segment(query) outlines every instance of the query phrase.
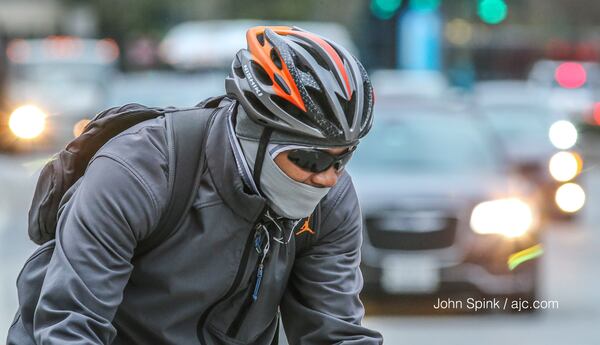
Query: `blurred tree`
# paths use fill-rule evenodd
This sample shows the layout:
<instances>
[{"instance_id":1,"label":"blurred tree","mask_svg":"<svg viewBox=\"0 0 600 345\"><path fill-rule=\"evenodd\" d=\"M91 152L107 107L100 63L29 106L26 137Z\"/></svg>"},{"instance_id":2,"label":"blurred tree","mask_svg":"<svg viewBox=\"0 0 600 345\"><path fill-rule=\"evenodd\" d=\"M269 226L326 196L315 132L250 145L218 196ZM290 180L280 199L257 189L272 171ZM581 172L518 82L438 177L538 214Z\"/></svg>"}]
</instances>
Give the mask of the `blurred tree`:
<instances>
[{"instance_id":1,"label":"blurred tree","mask_svg":"<svg viewBox=\"0 0 600 345\"><path fill-rule=\"evenodd\" d=\"M127 36L142 33L152 36L160 34L170 27L171 21L175 14L175 9L172 2L168 2L163 0L63 0L67 5L88 4L92 6L96 11L99 22L100 35L112 37L120 41ZM180 6L184 6L188 3L193 3L193 0L180 0L176 3Z\"/></svg>"},{"instance_id":2,"label":"blurred tree","mask_svg":"<svg viewBox=\"0 0 600 345\"><path fill-rule=\"evenodd\" d=\"M120 41L126 36L134 35L142 33L153 36L160 36L175 24L188 20L229 19L240 18L290 20L325 20L343 23L351 28L360 14L362 6L367 0L354 1L340 0L255 0L251 1L241 0L180 0L176 1L154 0L61 0L68 6L79 4L90 4L96 9L99 20L99 27L101 35L113 37Z\"/></svg>"},{"instance_id":3,"label":"blurred tree","mask_svg":"<svg viewBox=\"0 0 600 345\"><path fill-rule=\"evenodd\" d=\"M337 22L346 26L354 36L356 42L362 42L366 34L363 29L365 25L362 22L363 14L369 0L258 0L249 1L243 0L180 0L176 1L156 0L60 0L67 9L79 6L91 6L98 17L98 32L100 36L114 38L121 47L126 47L141 39L159 40L172 27L181 22L197 20L234 19L257 19L291 21L322 21Z\"/></svg>"}]
</instances>

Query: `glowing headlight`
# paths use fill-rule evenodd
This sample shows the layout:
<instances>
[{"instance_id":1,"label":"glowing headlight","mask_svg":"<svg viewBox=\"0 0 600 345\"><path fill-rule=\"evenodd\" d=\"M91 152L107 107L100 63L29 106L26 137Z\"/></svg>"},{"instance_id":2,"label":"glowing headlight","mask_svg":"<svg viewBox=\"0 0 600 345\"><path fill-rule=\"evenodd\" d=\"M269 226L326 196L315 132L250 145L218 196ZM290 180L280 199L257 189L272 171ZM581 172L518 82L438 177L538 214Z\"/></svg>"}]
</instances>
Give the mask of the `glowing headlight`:
<instances>
[{"instance_id":1,"label":"glowing headlight","mask_svg":"<svg viewBox=\"0 0 600 345\"><path fill-rule=\"evenodd\" d=\"M525 202L516 198L509 199L502 199L484 202L477 205L474 209L471 216L470 224L473 231L482 234L502 234L508 237L517 237L524 234L534 226L534 215L530 206Z\"/></svg>"},{"instance_id":2,"label":"glowing headlight","mask_svg":"<svg viewBox=\"0 0 600 345\"><path fill-rule=\"evenodd\" d=\"M32 139L40 135L44 130L46 123L46 119L47 115L40 109L32 105L24 105L14 110L10 116L9 121L9 127L16 136L23 139Z\"/></svg>"},{"instance_id":3,"label":"glowing headlight","mask_svg":"<svg viewBox=\"0 0 600 345\"><path fill-rule=\"evenodd\" d=\"M549 162L549 169L550 173L554 179L561 182L565 182L570 180L576 177L581 171L582 165L582 161L580 157L575 153L563 151L557 153L553 155Z\"/></svg>"},{"instance_id":4,"label":"glowing headlight","mask_svg":"<svg viewBox=\"0 0 600 345\"><path fill-rule=\"evenodd\" d=\"M569 213L574 213L580 210L584 206L586 197L585 193L581 186L577 184L573 183L566 183L558 188L555 195L555 201L558 207L563 211Z\"/></svg>"},{"instance_id":5,"label":"glowing headlight","mask_svg":"<svg viewBox=\"0 0 600 345\"><path fill-rule=\"evenodd\" d=\"M576 144L578 137L578 133L576 128L571 122L564 120L555 122L550 128L549 131L549 138L551 142L556 148L564 150L568 149L572 147Z\"/></svg>"}]
</instances>

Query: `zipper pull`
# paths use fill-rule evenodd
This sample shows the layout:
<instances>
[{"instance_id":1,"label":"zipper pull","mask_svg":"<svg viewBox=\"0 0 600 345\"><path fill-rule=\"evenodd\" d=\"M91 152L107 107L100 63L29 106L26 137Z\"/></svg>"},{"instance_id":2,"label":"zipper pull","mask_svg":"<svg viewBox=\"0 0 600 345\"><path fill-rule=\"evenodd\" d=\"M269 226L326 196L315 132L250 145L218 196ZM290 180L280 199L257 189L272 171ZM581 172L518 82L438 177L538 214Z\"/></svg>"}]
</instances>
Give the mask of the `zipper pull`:
<instances>
[{"instance_id":1,"label":"zipper pull","mask_svg":"<svg viewBox=\"0 0 600 345\"><path fill-rule=\"evenodd\" d=\"M256 301L258 297L260 287L262 280L264 270L264 266L262 262L261 263L258 268L256 277L256 281L254 289L252 296L253 301Z\"/></svg>"},{"instance_id":2,"label":"zipper pull","mask_svg":"<svg viewBox=\"0 0 600 345\"><path fill-rule=\"evenodd\" d=\"M253 301L257 300L264 272L264 262L270 249L270 241L268 232L265 230L267 237L267 241L262 251L262 255L258 266L255 285L252 296Z\"/></svg>"},{"instance_id":3,"label":"zipper pull","mask_svg":"<svg viewBox=\"0 0 600 345\"><path fill-rule=\"evenodd\" d=\"M262 237L263 233L258 230L257 230L255 234L254 242L255 250L256 250L258 254L260 254L262 250Z\"/></svg>"}]
</instances>

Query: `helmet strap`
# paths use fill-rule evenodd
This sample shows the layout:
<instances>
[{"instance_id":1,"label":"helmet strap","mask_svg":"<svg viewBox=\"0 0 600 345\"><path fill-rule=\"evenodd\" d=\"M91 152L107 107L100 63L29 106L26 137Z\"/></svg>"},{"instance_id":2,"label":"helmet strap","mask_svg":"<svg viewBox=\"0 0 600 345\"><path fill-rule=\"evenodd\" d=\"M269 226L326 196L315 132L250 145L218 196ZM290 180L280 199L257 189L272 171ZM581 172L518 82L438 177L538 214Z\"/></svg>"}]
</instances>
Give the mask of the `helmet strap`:
<instances>
[{"instance_id":1,"label":"helmet strap","mask_svg":"<svg viewBox=\"0 0 600 345\"><path fill-rule=\"evenodd\" d=\"M257 152L257 156L255 162L253 170L253 179L258 191L262 194L260 183L260 179L264 158L267 150L267 146L269 142L273 129L270 127L264 127L260 138L259 145Z\"/></svg>"}]
</instances>

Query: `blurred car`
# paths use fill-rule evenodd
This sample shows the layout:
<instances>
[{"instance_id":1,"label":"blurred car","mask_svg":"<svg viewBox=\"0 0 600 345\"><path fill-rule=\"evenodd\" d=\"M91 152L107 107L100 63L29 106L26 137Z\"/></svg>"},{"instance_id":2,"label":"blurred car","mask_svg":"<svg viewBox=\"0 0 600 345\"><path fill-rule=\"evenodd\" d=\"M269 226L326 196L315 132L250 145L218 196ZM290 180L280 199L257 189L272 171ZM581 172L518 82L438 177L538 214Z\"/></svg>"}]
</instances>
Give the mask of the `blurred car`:
<instances>
[{"instance_id":1,"label":"blurred car","mask_svg":"<svg viewBox=\"0 0 600 345\"><path fill-rule=\"evenodd\" d=\"M440 98L446 95L449 90L449 83L446 77L440 71L418 70L376 70L371 73L371 80L376 91L378 97L409 96Z\"/></svg>"},{"instance_id":2,"label":"blurred car","mask_svg":"<svg viewBox=\"0 0 600 345\"><path fill-rule=\"evenodd\" d=\"M364 293L368 295L423 295L471 291L489 295L535 297L538 286L537 260L529 261L511 271L506 263L510 255L535 245L540 241L539 201L531 194L532 189L526 181L512 176L506 171L499 145L481 117L470 114L463 105L439 101L395 98L391 99L379 98L375 110L375 119L371 133L361 144L348 168L354 180L363 211L364 225L364 240L362 250L362 269L365 283Z\"/></svg>"},{"instance_id":3,"label":"blurred car","mask_svg":"<svg viewBox=\"0 0 600 345\"><path fill-rule=\"evenodd\" d=\"M246 48L245 32L252 27L262 25L294 25L306 30L317 33L331 39L352 52L356 52L356 48L347 29L340 24L329 22L321 22L299 21L289 22L249 20L212 20L208 21L199 21L185 22L177 25L167 32L159 47L159 54L163 61L180 70L217 69L230 67L233 56L241 49Z\"/></svg>"},{"instance_id":4,"label":"blurred car","mask_svg":"<svg viewBox=\"0 0 600 345\"><path fill-rule=\"evenodd\" d=\"M7 106L0 116L3 131L0 135L2 147L21 148L41 147L65 142L74 137L74 129L82 127L80 122L90 118L104 106L108 82L116 70L116 60L119 54L119 50L115 42L109 39L98 40L61 36L53 36L43 39L18 39L10 41L6 49L8 61L7 91Z\"/></svg>"},{"instance_id":5,"label":"blurred car","mask_svg":"<svg viewBox=\"0 0 600 345\"><path fill-rule=\"evenodd\" d=\"M577 129L565 119L566 115L558 112L547 105L543 92L524 81L506 81L479 82L474 89L474 101L480 112L487 120L490 126L501 141L506 153L511 168L531 181L539 187L542 199L554 201L544 203L545 213L551 216L570 217L580 210L585 202L585 191L576 182L583 166L581 155L575 147L577 136ZM564 187L565 183L571 186L566 195Z\"/></svg>"},{"instance_id":6,"label":"blurred car","mask_svg":"<svg viewBox=\"0 0 600 345\"><path fill-rule=\"evenodd\" d=\"M576 121L580 121L585 114L589 112L595 102L599 101L600 81L600 64L593 62L584 62L549 60L539 60L533 66L528 77L528 81L534 86L545 90L546 94L546 101L554 110L567 113L569 117Z\"/></svg>"},{"instance_id":7,"label":"blurred car","mask_svg":"<svg viewBox=\"0 0 600 345\"><path fill-rule=\"evenodd\" d=\"M129 103L139 103L147 106L162 107L172 106L181 107L190 107L209 97L225 94L224 85L226 76L225 72L185 73L166 71L147 71L141 72L120 74L114 81L111 86L107 102L108 106L118 106Z\"/></svg>"}]
</instances>

